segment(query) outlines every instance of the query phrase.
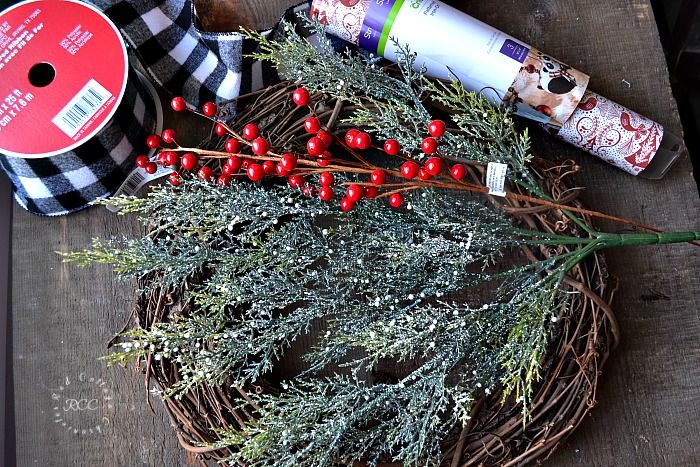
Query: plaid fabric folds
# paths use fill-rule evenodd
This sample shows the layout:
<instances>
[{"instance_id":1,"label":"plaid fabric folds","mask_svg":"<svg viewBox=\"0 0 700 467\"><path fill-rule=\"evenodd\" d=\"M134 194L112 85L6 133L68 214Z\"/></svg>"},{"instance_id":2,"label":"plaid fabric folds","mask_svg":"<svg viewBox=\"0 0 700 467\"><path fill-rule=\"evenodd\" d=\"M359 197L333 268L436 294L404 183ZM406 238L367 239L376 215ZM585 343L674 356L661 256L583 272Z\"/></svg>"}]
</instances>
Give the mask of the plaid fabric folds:
<instances>
[{"instance_id":1,"label":"plaid fabric folds","mask_svg":"<svg viewBox=\"0 0 700 467\"><path fill-rule=\"evenodd\" d=\"M268 64L253 61L243 56L254 51L257 43L235 32L221 33L210 33L199 30L193 3L184 0L146 1L135 0L114 2L99 0L95 1L117 25L152 79L169 94L181 96L191 105L198 106L207 101L221 102L280 81L277 72ZM298 12L309 9L309 3L302 3L286 11L282 18L292 21ZM274 34L276 27L262 33ZM113 5L99 5L100 1Z\"/></svg>"},{"instance_id":2,"label":"plaid fabric folds","mask_svg":"<svg viewBox=\"0 0 700 467\"><path fill-rule=\"evenodd\" d=\"M208 101L221 102L280 81L276 71L267 64L252 61L244 56L255 50L256 43L236 33L207 33L197 29L194 6L189 0L92 0L92 4L105 13L122 33L131 54L137 58L151 79L168 94L181 96L194 108ZM74 150L47 158L29 159L0 155L0 165L12 182L16 200L21 207L35 214L50 216L69 214L87 208L91 201L114 194L134 166L136 156L147 151L144 141L147 135L155 131L155 102L136 76L130 76L127 91L113 120L96 136ZM284 19L293 20L297 13L309 8L309 3L302 3L283 14ZM274 34L275 28L263 33Z\"/></svg>"}]
</instances>

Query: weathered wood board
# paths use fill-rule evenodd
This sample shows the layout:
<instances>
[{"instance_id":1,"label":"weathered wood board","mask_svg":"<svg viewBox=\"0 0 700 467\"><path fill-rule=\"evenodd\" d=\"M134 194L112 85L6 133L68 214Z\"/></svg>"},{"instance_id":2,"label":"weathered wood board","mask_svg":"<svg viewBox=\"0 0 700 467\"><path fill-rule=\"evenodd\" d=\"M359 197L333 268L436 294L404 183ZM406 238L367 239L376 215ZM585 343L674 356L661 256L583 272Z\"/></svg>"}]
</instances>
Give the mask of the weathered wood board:
<instances>
[{"instance_id":1,"label":"weathered wood board","mask_svg":"<svg viewBox=\"0 0 700 467\"><path fill-rule=\"evenodd\" d=\"M83 269L64 264L56 252L88 248L93 237L138 233L138 226L130 219L118 217L99 207L62 218L40 218L15 207L12 229L13 253L12 294L14 390L18 465L26 466L97 465L120 466L144 465L171 466L188 464L157 398L152 398L155 414L148 409L142 377L129 368L109 367L97 358L107 354L106 343L120 330L131 310L133 283L117 283L108 267ZM700 464L700 443L696 442L700 428L700 370L697 365L700 355L700 286L696 280L700 265L700 248L684 245L621 249L607 253L611 279L619 284L613 304L623 339L603 369L595 410L546 465L680 466ZM663 124L670 131L679 134L680 125L649 1L643 0L589 0L578 2L547 0L503 0L499 2L448 2L480 19L591 75L591 89ZM557 160L574 159L583 169L577 178L588 188L582 197L589 208L668 230L699 229L700 202L686 154L661 181L648 181L630 176L541 133L534 137L534 148L539 155ZM242 23L269 26L291 2L269 2L250 4L250 15ZM241 2L218 0L210 10L197 9L211 19L220 8ZM608 222L598 222L600 229L627 230ZM213 26L231 19L219 15Z\"/></svg>"}]
</instances>

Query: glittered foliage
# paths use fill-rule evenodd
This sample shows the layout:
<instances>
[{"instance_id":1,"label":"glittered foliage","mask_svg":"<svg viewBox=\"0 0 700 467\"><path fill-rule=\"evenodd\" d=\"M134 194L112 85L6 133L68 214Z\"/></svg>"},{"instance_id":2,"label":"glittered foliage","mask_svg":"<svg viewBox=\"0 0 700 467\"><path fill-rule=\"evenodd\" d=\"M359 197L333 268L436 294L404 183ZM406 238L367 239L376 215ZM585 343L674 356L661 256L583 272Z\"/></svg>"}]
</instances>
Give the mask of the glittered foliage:
<instances>
[{"instance_id":1,"label":"glittered foliage","mask_svg":"<svg viewBox=\"0 0 700 467\"><path fill-rule=\"evenodd\" d=\"M381 202L361 203L350 214L320 200L306 199L295 188L279 185L265 188L246 182L224 188L208 182L192 181L177 187L157 187L145 198L121 198L110 201L125 213L140 212L151 233L138 240L119 239L96 243L94 250L70 254L68 260L112 263L120 277L149 277L148 287L176 291L189 310L168 321L128 331L120 350L110 355L111 362L125 362L148 353L178 362L182 378L165 395L172 398L205 381L247 387L270 375L293 341L322 326L315 343L303 356L308 369L287 384L279 396L259 395L260 419L249 431L229 434L249 440L238 455L256 465L328 465L335 459L379 458L388 455L410 464L440 456L440 441L453 427L465 422L475 400L504 383L526 399L538 377L537 372L561 300L555 275L540 275L545 267L556 268L566 263L555 259L536 264L502 267L501 258L528 238L493 208L431 189L414 193L405 209L397 210ZM391 383L371 384L362 379L388 359L404 364L408 370ZM491 292L483 293L483 284L493 284Z\"/></svg>"},{"instance_id":2,"label":"glittered foliage","mask_svg":"<svg viewBox=\"0 0 700 467\"><path fill-rule=\"evenodd\" d=\"M157 162L174 168L168 184L153 186L145 197L124 196L100 201L139 218L147 232L140 238L95 239L92 248L63 256L79 265L110 264L120 279L138 279L141 296L168 297L163 317L120 334L118 348L105 358L111 363L152 360L177 366L177 376L164 391L164 398L184 398L202 386L266 389L239 400L230 410L253 415L229 429L220 429L214 447L231 447L230 463L257 466L331 466L339 463L392 461L410 465L438 465L445 441L470 423L472 411L485 396L498 394L500 403L519 407L526 423L534 392L542 376L546 354L568 304L567 274L598 250L609 247L695 241L700 233L612 234L597 232L581 219L582 210L564 206L541 192L531 177L528 134L517 130L507 111L463 89L458 81L432 81L424 77L410 50L402 49L400 64L384 66L374 57L336 51L318 23L305 23L318 34L315 47L287 24L274 39L246 31L261 44L254 58L269 60L295 84L291 105L282 87L271 91L282 103L265 106L266 95L253 95L253 108L240 111L252 121L223 120L213 102L203 105L202 115L213 120L215 134L222 138L218 147L188 148L178 145L173 129L151 137L147 144L158 151L157 161L142 155L136 164L153 174ZM508 216L484 197L483 168L489 161L506 163L511 186L520 189L505 196L528 203L527 213L557 208L559 222L580 236L571 236ZM347 133L331 135L335 124L357 127ZM387 140L382 154L372 153L371 142ZM182 112L187 105L177 96L170 105ZM293 359L294 374L277 375Z\"/></svg>"}]
</instances>

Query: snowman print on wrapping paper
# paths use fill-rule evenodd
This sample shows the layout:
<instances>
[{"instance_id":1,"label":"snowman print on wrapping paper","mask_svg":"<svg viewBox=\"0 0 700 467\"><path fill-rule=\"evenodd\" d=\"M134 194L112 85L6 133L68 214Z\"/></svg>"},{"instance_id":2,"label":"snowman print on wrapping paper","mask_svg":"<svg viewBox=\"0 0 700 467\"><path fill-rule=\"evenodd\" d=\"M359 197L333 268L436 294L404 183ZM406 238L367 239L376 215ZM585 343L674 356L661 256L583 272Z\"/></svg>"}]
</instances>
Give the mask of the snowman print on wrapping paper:
<instances>
[{"instance_id":1,"label":"snowman print on wrapping paper","mask_svg":"<svg viewBox=\"0 0 700 467\"><path fill-rule=\"evenodd\" d=\"M555 60L536 49L531 47L504 100L504 104L513 106L516 114L532 120L558 127L562 126L573 114L584 93L588 83L588 76L559 61Z\"/></svg>"},{"instance_id":2,"label":"snowman print on wrapping paper","mask_svg":"<svg viewBox=\"0 0 700 467\"><path fill-rule=\"evenodd\" d=\"M568 71L573 68L552 59L538 51L537 55L542 65L539 70L540 80L540 84L538 88L554 94L566 94L570 92L577 86L575 77Z\"/></svg>"}]
</instances>

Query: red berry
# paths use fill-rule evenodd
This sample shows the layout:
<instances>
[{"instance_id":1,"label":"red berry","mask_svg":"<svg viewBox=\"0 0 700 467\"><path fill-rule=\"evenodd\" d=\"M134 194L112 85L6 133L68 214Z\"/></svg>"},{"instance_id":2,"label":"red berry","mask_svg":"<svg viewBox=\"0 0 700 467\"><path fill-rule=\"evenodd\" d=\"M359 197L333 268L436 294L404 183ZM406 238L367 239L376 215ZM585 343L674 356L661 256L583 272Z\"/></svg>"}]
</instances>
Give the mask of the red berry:
<instances>
[{"instance_id":1,"label":"red berry","mask_svg":"<svg viewBox=\"0 0 700 467\"><path fill-rule=\"evenodd\" d=\"M139 155L136 159L136 163L137 167L141 168L145 168L146 166L150 161L148 156L144 155Z\"/></svg>"},{"instance_id":2,"label":"red berry","mask_svg":"<svg viewBox=\"0 0 700 467\"><path fill-rule=\"evenodd\" d=\"M245 171L247 171L248 167L253 163L256 162L252 159L248 158L243 158L241 164L241 168Z\"/></svg>"},{"instance_id":3,"label":"red berry","mask_svg":"<svg viewBox=\"0 0 700 467\"><path fill-rule=\"evenodd\" d=\"M166 166L167 164L167 159L166 161L167 153L166 151L158 153L157 158L157 162L163 166Z\"/></svg>"},{"instance_id":4,"label":"red berry","mask_svg":"<svg viewBox=\"0 0 700 467\"><path fill-rule=\"evenodd\" d=\"M225 164L225 166L230 167L231 172L235 172L237 171L241 168L242 164L242 160L239 156L235 155L231 155L233 156L229 156Z\"/></svg>"},{"instance_id":5,"label":"red berry","mask_svg":"<svg viewBox=\"0 0 700 467\"><path fill-rule=\"evenodd\" d=\"M334 196L334 192L332 188L329 186L322 186L318 191L319 198L322 200L327 201L331 200Z\"/></svg>"},{"instance_id":6,"label":"red berry","mask_svg":"<svg viewBox=\"0 0 700 467\"><path fill-rule=\"evenodd\" d=\"M365 187L365 198L370 199L375 198L377 195L379 191L378 187L374 186L367 186L369 187Z\"/></svg>"},{"instance_id":7,"label":"red berry","mask_svg":"<svg viewBox=\"0 0 700 467\"><path fill-rule=\"evenodd\" d=\"M202 109L203 114L207 116L213 116L215 115L217 111L217 107L215 103L211 102L207 102L203 104Z\"/></svg>"},{"instance_id":8,"label":"red berry","mask_svg":"<svg viewBox=\"0 0 700 467\"><path fill-rule=\"evenodd\" d=\"M428 131L430 135L437 138L443 136L445 132L446 126L444 121L437 119L430 122L428 127Z\"/></svg>"},{"instance_id":9,"label":"red berry","mask_svg":"<svg viewBox=\"0 0 700 467\"><path fill-rule=\"evenodd\" d=\"M310 198L316 195L317 191L316 187L315 187L311 185L307 185L302 188L302 193L306 198Z\"/></svg>"},{"instance_id":10,"label":"red berry","mask_svg":"<svg viewBox=\"0 0 700 467\"><path fill-rule=\"evenodd\" d=\"M223 174L218 177L216 181L218 185L223 186L230 186L232 180L232 176L230 175Z\"/></svg>"},{"instance_id":11,"label":"red berry","mask_svg":"<svg viewBox=\"0 0 700 467\"><path fill-rule=\"evenodd\" d=\"M418 177L422 180L428 180L432 179L433 175L429 173L426 169L422 168L418 170L420 171L419 172Z\"/></svg>"},{"instance_id":12,"label":"red berry","mask_svg":"<svg viewBox=\"0 0 700 467\"><path fill-rule=\"evenodd\" d=\"M356 184L352 184L347 187L346 192L346 197L354 202L360 201L365 195L365 189L361 186Z\"/></svg>"},{"instance_id":13,"label":"red berry","mask_svg":"<svg viewBox=\"0 0 700 467\"><path fill-rule=\"evenodd\" d=\"M334 183L334 177L332 173L328 172L322 172L319 176L319 184L322 186L332 186Z\"/></svg>"},{"instance_id":14,"label":"red berry","mask_svg":"<svg viewBox=\"0 0 700 467\"><path fill-rule=\"evenodd\" d=\"M280 159L279 163L285 170L290 172L296 168L298 159L297 157L290 153L285 153Z\"/></svg>"},{"instance_id":15,"label":"red berry","mask_svg":"<svg viewBox=\"0 0 700 467\"><path fill-rule=\"evenodd\" d=\"M408 179L412 179L416 177L419 173L420 167L416 162L412 161L407 161L402 164L400 171L403 177Z\"/></svg>"},{"instance_id":16,"label":"red berry","mask_svg":"<svg viewBox=\"0 0 700 467\"><path fill-rule=\"evenodd\" d=\"M389 202L391 206L396 208L400 207L403 204L404 200L404 196L399 193L395 193L390 196Z\"/></svg>"},{"instance_id":17,"label":"red berry","mask_svg":"<svg viewBox=\"0 0 700 467\"><path fill-rule=\"evenodd\" d=\"M291 187L296 188L301 188L305 184L305 180L303 176L299 175L293 175L288 178L288 182Z\"/></svg>"},{"instance_id":18,"label":"red berry","mask_svg":"<svg viewBox=\"0 0 700 467\"><path fill-rule=\"evenodd\" d=\"M167 143L174 143L176 138L176 134L175 130L171 129L164 129L162 132L161 136L163 141Z\"/></svg>"},{"instance_id":19,"label":"red berry","mask_svg":"<svg viewBox=\"0 0 700 467\"><path fill-rule=\"evenodd\" d=\"M177 112L184 111L187 107L185 100L181 97L174 97L171 101L171 108L175 111Z\"/></svg>"},{"instance_id":20,"label":"red berry","mask_svg":"<svg viewBox=\"0 0 700 467\"><path fill-rule=\"evenodd\" d=\"M286 170L282 165L278 163L275 168L278 175L281 176L288 176L290 173L290 171Z\"/></svg>"},{"instance_id":21,"label":"red berry","mask_svg":"<svg viewBox=\"0 0 700 467\"><path fill-rule=\"evenodd\" d=\"M215 133L219 136L223 136L227 134L228 132L227 128L222 124L221 123L217 123L215 127Z\"/></svg>"},{"instance_id":22,"label":"red berry","mask_svg":"<svg viewBox=\"0 0 700 467\"><path fill-rule=\"evenodd\" d=\"M354 139L354 143L355 147L362 150L366 149L370 147L372 142L370 135L364 132L359 132Z\"/></svg>"},{"instance_id":23,"label":"red berry","mask_svg":"<svg viewBox=\"0 0 700 467\"><path fill-rule=\"evenodd\" d=\"M356 129L351 129L346 132L345 136L345 140L346 144L350 147L355 147L354 144L354 139L356 135L360 133L360 131Z\"/></svg>"},{"instance_id":24,"label":"red berry","mask_svg":"<svg viewBox=\"0 0 700 467\"><path fill-rule=\"evenodd\" d=\"M267 140L261 137L258 137L252 141L252 149L253 153L259 156L264 156L270 150L270 146Z\"/></svg>"},{"instance_id":25,"label":"red berry","mask_svg":"<svg viewBox=\"0 0 700 467\"><path fill-rule=\"evenodd\" d=\"M375 170L371 173L370 178L371 182L377 185L381 185L385 183L386 181L386 174L383 170L379 169Z\"/></svg>"},{"instance_id":26,"label":"red berry","mask_svg":"<svg viewBox=\"0 0 700 467\"><path fill-rule=\"evenodd\" d=\"M440 174L444 168L444 163L442 159L438 157L431 157L426 161L425 166L425 170L430 174L435 176Z\"/></svg>"},{"instance_id":27,"label":"red berry","mask_svg":"<svg viewBox=\"0 0 700 467\"><path fill-rule=\"evenodd\" d=\"M199 160L198 156L193 153L185 153L181 158L181 165L183 169L188 170L193 170L197 167Z\"/></svg>"},{"instance_id":28,"label":"red berry","mask_svg":"<svg viewBox=\"0 0 700 467\"><path fill-rule=\"evenodd\" d=\"M327 148L331 145L333 141L333 137L328 131L322 130L318 132L316 136L322 140Z\"/></svg>"},{"instance_id":29,"label":"red berry","mask_svg":"<svg viewBox=\"0 0 700 467\"><path fill-rule=\"evenodd\" d=\"M238 168L234 168L230 165L224 164L221 168L222 173L225 175L234 175L238 172Z\"/></svg>"},{"instance_id":30,"label":"red berry","mask_svg":"<svg viewBox=\"0 0 700 467\"><path fill-rule=\"evenodd\" d=\"M305 106L309 104L310 100L310 95L308 91L304 88L297 88L292 95L292 99L294 103L300 106Z\"/></svg>"},{"instance_id":31,"label":"red berry","mask_svg":"<svg viewBox=\"0 0 700 467\"><path fill-rule=\"evenodd\" d=\"M250 123L245 125L242 132L244 137L248 140L253 140L259 136L260 132L259 127L254 124Z\"/></svg>"},{"instance_id":32,"label":"red berry","mask_svg":"<svg viewBox=\"0 0 700 467\"><path fill-rule=\"evenodd\" d=\"M180 161L180 157L176 152L172 151L169 151L165 152L165 159L166 165L172 166L178 164Z\"/></svg>"},{"instance_id":33,"label":"red berry","mask_svg":"<svg viewBox=\"0 0 700 467\"><path fill-rule=\"evenodd\" d=\"M154 162L148 162L144 169L146 173L150 174L154 174L158 169L157 164Z\"/></svg>"},{"instance_id":34,"label":"red berry","mask_svg":"<svg viewBox=\"0 0 700 467\"><path fill-rule=\"evenodd\" d=\"M273 161L269 160L267 160L262 163L262 165L265 175L274 175L276 172L276 165Z\"/></svg>"},{"instance_id":35,"label":"red berry","mask_svg":"<svg viewBox=\"0 0 700 467\"><path fill-rule=\"evenodd\" d=\"M387 154L392 155L397 155L400 151L400 144L397 140L393 139L388 139L384 144L384 150Z\"/></svg>"},{"instance_id":36,"label":"red berry","mask_svg":"<svg viewBox=\"0 0 700 467\"><path fill-rule=\"evenodd\" d=\"M431 137L427 137L422 141L421 146L422 151L427 154L434 154L437 150L438 144L437 140Z\"/></svg>"},{"instance_id":37,"label":"red berry","mask_svg":"<svg viewBox=\"0 0 700 467\"><path fill-rule=\"evenodd\" d=\"M316 156L321 156L325 152L326 148L325 144L321 138L317 137L313 137L308 140L307 145L307 150L311 155Z\"/></svg>"},{"instance_id":38,"label":"red berry","mask_svg":"<svg viewBox=\"0 0 700 467\"><path fill-rule=\"evenodd\" d=\"M264 169L261 164L253 163L248 166L247 171L248 176L251 180L256 182L262 180L264 177L265 173Z\"/></svg>"},{"instance_id":39,"label":"red berry","mask_svg":"<svg viewBox=\"0 0 700 467\"><path fill-rule=\"evenodd\" d=\"M321 124L319 120L315 117L308 117L304 122L304 127L306 131L306 132L314 134L315 133L319 132L321 129Z\"/></svg>"},{"instance_id":40,"label":"red berry","mask_svg":"<svg viewBox=\"0 0 700 467\"><path fill-rule=\"evenodd\" d=\"M229 138L225 143L225 151L228 153L239 153L241 147L240 143L237 139L233 138Z\"/></svg>"},{"instance_id":41,"label":"red berry","mask_svg":"<svg viewBox=\"0 0 700 467\"><path fill-rule=\"evenodd\" d=\"M177 172L172 172L169 176L169 182L174 186L178 186L181 184L181 180L182 180L179 173Z\"/></svg>"},{"instance_id":42,"label":"red berry","mask_svg":"<svg viewBox=\"0 0 700 467\"><path fill-rule=\"evenodd\" d=\"M317 160L317 164L322 167L326 167L330 165L331 163L332 156L330 152L326 150Z\"/></svg>"},{"instance_id":43,"label":"red berry","mask_svg":"<svg viewBox=\"0 0 700 467\"><path fill-rule=\"evenodd\" d=\"M451 174L455 179L459 180L463 179L466 175L466 167L462 164L458 163L454 165L453 165L451 169Z\"/></svg>"},{"instance_id":44,"label":"red berry","mask_svg":"<svg viewBox=\"0 0 700 467\"><path fill-rule=\"evenodd\" d=\"M160 136L156 134L152 134L147 137L146 142L147 146L150 148L157 148L161 145L161 141L162 141Z\"/></svg>"},{"instance_id":45,"label":"red berry","mask_svg":"<svg viewBox=\"0 0 700 467\"><path fill-rule=\"evenodd\" d=\"M214 172L212 168L207 166L205 166L200 168L197 174L198 178L204 181L208 181L211 180L214 175Z\"/></svg>"},{"instance_id":46,"label":"red berry","mask_svg":"<svg viewBox=\"0 0 700 467\"><path fill-rule=\"evenodd\" d=\"M342 198L340 202L340 206L343 211L349 211L353 209L356 203L346 197Z\"/></svg>"}]
</instances>

